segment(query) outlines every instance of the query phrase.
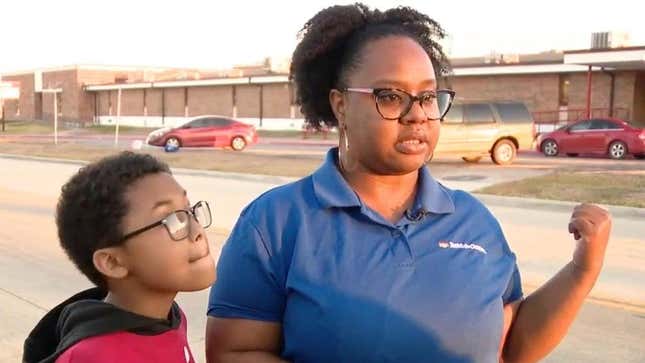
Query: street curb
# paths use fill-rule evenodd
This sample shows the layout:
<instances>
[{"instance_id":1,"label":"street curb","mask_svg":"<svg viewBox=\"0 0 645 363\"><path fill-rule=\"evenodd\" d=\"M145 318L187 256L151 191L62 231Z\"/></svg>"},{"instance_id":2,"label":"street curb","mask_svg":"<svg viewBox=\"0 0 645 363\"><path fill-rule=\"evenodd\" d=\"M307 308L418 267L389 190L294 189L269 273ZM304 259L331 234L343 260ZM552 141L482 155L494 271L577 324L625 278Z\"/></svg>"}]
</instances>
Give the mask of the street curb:
<instances>
[{"instance_id":1,"label":"street curb","mask_svg":"<svg viewBox=\"0 0 645 363\"><path fill-rule=\"evenodd\" d=\"M505 207L514 207L570 213L574 207L581 203L577 202L551 200L493 195L487 194L473 193L476 197L486 205ZM616 217L633 219L645 221L645 208L628 207L609 205L602 205L607 208L612 215Z\"/></svg>"},{"instance_id":2,"label":"street curb","mask_svg":"<svg viewBox=\"0 0 645 363\"><path fill-rule=\"evenodd\" d=\"M47 157L34 156L26 155L14 154L10 154L0 153L0 158L19 160L36 161L43 161L56 163L63 164L77 165L81 166L89 163L88 161L71 159L66 159Z\"/></svg>"},{"instance_id":3,"label":"street curb","mask_svg":"<svg viewBox=\"0 0 645 363\"><path fill-rule=\"evenodd\" d=\"M580 203L574 202L503 196L477 193L472 194L486 205L505 207L518 207L569 213ZM171 168L180 175L203 176L210 176L230 179L252 181L280 185L289 183L301 179L296 177L273 176L269 175L226 172L195 169ZM605 206L614 217L634 219L642 221L645 220L645 208L638 208L608 205L610 206ZM45 161L66 164L87 165L87 161L54 158L0 153L0 158L5 158L19 160L26 160Z\"/></svg>"},{"instance_id":4,"label":"street curb","mask_svg":"<svg viewBox=\"0 0 645 363\"><path fill-rule=\"evenodd\" d=\"M226 179L246 181L259 182L269 184L281 185L290 183L298 180L301 178L257 174L239 173L197 169L175 168L171 168L175 175L197 176L216 177ZM34 156L0 153L0 158L17 160L40 161L62 164L83 166L89 164L89 161Z\"/></svg>"}]
</instances>

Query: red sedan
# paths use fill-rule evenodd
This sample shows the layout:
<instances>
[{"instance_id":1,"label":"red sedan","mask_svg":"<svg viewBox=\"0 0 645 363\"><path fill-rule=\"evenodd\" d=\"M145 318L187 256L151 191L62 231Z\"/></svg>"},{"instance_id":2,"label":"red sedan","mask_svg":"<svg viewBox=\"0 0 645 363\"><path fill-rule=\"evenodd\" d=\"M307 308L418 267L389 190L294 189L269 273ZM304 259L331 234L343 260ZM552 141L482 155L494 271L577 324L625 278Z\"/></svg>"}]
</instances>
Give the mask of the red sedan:
<instances>
[{"instance_id":1,"label":"red sedan","mask_svg":"<svg viewBox=\"0 0 645 363\"><path fill-rule=\"evenodd\" d=\"M636 159L645 159L645 129L637 128L622 120L610 118L595 118L577 122L560 128L552 132L540 135L537 144L538 151L549 157L564 153L568 156L576 156L580 154L587 154L602 153L613 159L622 159L628 154L633 154Z\"/></svg>"},{"instance_id":2,"label":"red sedan","mask_svg":"<svg viewBox=\"0 0 645 363\"><path fill-rule=\"evenodd\" d=\"M146 141L149 145L176 147L230 147L234 150L239 151L243 150L247 145L257 143L258 136L254 126L237 121L229 118L218 116L201 116L179 127L170 129L169 128L157 130L150 133Z\"/></svg>"}]
</instances>

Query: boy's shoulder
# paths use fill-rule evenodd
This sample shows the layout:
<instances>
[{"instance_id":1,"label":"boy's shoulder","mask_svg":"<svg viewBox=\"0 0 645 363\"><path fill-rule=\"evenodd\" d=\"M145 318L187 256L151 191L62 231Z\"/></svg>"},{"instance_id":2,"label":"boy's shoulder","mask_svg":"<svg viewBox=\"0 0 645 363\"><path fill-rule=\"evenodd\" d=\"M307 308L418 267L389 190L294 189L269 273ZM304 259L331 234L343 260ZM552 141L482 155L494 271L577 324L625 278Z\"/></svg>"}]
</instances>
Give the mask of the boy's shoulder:
<instances>
[{"instance_id":1,"label":"boy's shoulder","mask_svg":"<svg viewBox=\"0 0 645 363\"><path fill-rule=\"evenodd\" d=\"M123 331L85 338L65 350L58 358L55 363L99 362L129 362L146 361L163 363L168 362L194 362L188 343L186 335L185 320L182 315L182 326L177 329L164 332L159 334L149 335L142 332L138 333Z\"/></svg>"},{"instance_id":2,"label":"boy's shoulder","mask_svg":"<svg viewBox=\"0 0 645 363\"><path fill-rule=\"evenodd\" d=\"M125 361L121 360L110 360L115 353L120 357L128 357L137 352L158 351L176 355L176 352L183 352L183 347L187 345L187 325L185 316L177 304L173 302L168 319L154 319L133 313L104 302L105 292L95 289L90 289L73 296L53 309L38 323L25 342L23 360L27 362L84 362ZM165 361L162 354L159 359L145 359L142 361ZM172 351L168 351L169 347L174 347ZM173 361L182 361L175 357Z\"/></svg>"},{"instance_id":3,"label":"boy's shoulder","mask_svg":"<svg viewBox=\"0 0 645 363\"><path fill-rule=\"evenodd\" d=\"M177 304L173 304L172 318L168 322L146 318L140 320L149 319L149 324L142 324L138 327L125 326L120 330L109 333L87 337L77 341L63 352L55 362L60 363L70 363L91 361L95 363L129 361L179 362L194 362L188 343L186 317ZM127 315L120 318L114 316L105 321L106 325L117 324L123 324L123 318L128 319Z\"/></svg>"}]
</instances>

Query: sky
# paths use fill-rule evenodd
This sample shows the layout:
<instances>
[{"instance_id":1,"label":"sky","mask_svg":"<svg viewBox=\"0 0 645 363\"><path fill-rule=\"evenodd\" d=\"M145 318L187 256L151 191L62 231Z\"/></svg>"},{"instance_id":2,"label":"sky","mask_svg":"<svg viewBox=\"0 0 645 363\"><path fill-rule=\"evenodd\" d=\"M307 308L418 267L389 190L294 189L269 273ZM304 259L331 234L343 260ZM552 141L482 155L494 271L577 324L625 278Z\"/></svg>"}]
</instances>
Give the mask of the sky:
<instances>
[{"instance_id":1,"label":"sky","mask_svg":"<svg viewBox=\"0 0 645 363\"><path fill-rule=\"evenodd\" d=\"M300 0L294 1L252 1L140 0L78 1L64 0L50 1L22 0L3 2L0 6L0 73L76 64L178 67L222 69L235 65L257 63L270 56L281 58L289 57L297 43L297 33L308 19L318 11L331 5L353 3L349 1ZM414 7L438 21L450 35L443 43L451 57L483 56L492 53L532 53L550 50L588 49L592 32L610 31L629 32L632 45L645 45L645 7L634 0L588 1L562 0L522 1L492 0L484 1L410 0L406 1L364 0L365 4L382 10L401 5Z\"/></svg>"}]
</instances>

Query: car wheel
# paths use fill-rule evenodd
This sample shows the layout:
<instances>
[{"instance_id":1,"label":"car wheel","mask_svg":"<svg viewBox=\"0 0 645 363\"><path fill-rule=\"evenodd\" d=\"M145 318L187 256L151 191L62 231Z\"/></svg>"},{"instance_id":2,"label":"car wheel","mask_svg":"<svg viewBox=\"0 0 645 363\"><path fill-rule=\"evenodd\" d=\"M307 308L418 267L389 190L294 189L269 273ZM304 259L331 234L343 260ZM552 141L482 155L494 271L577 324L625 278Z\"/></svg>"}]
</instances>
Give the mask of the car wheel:
<instances>
[{"instance_id":1,"label":"car wheel","mask_svg":"<svg viewBox=\"0 0 645 363\"><path fill-rule=\"evenodd\" d=\"M627 152L627 147L625 143L621 141L614 141L609 145L608 154L610 158L615 159L622 159L626 156Z\"/></svg>"},{"instance_id":2,"label":"car wheel","mask_svg":"<svg viewBox=\"0 0 645 363\"><path fill-rule=\"evenodd\" d=\"M514 143L508 139L504 139L497 142L493 148L491 156L492 161L496 164L501 165L507 165L511 164L514 160L516 156L517 149Z\"/></svg>"},{"instance_id":3,"label":"car wheel","mask_svg":"<svg viewBox=\"0 0 645 363\"><path fill-rule=\"evenodd\" d=\"M476 156L478 157L462 157L462 161L463 160L468 163L478 163L481 159L483 157L479 156Z\"/></svg>"},{"instance_id":4,"label":"car wheel","mask_svg":"<svg viewBox=\"0 0 645 363\"><path fill-rule=\"evenodd\" d=\"M245 148L247 144L244 138L240 136L235 136L231 141L231 146L233 150L237 151L241 151Z\"/></svg>"},{"instance_id":5,"label":"car wheel","mask_svg":"<svg viewBox=\"0 0 645 363\"><path fill-rule=\"evenodd\" d=\"M570 157L576 157L580 154L576 153L567 153L566 155Z\"/></svg>"},{"instance_id":6,"label":"car wheel","mask_svg":"<svg viewBox=\"0 0 645 363\"><path fill-rule=\"evenodd\" d=\"M166 140L165 145L167 147L175 148L179 148L181 145L180 141L176 138L175 137L171 137Z\"/></svg>"},{"instance_id":7,"label":"car wheel","mask_svg":"<svg viewBox=\"0 0 645 363\"><path fill-rule=\"evenodd\" d=\"M645 159L645 154L638 154L634 155L635 158L640 160Z\"/></svg>"},{"instance_id":8,"label":"car wheel","mask_svg":"<svg viewBox=\"0 0 645 363\"><path fill-rule=\"evenodd\" d=\"M544 155L548 157L552 157L558 155L559 151L559 147L557 143L553 140L549 139L549 140L544 141L541 148Z\"/></svg>"}]
</instances>

